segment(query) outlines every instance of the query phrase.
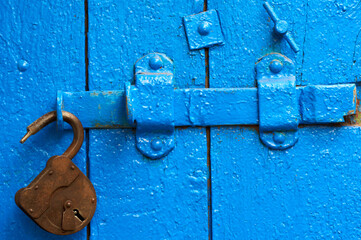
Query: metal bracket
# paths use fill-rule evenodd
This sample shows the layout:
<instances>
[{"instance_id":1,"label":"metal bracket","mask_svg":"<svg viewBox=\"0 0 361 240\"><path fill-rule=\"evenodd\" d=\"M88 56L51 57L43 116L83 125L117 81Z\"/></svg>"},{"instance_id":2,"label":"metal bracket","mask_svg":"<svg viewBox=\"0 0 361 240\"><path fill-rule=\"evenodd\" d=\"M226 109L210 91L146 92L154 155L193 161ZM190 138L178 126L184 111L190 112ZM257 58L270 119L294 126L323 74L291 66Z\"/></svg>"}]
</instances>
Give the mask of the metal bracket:
<instances>
[{"instance_id":1,"label":"metal bracket","mask_svg":"<svg viewBox=\"0 0 361 240\"><path fill-rule=\"evenodd\" d=\"M224 41L223 34L218 14L216 10L210 10L201 13L184 17L183 21L190 50L195 50L210 47L217 45L223 45Z\"/></svg>"},{"instance_id":2,"label":"metal bracket","mask_svg":"<svg viewBox=\"0 0 361 240\"><path fill-rule=\"evenodd\" d=\"M135 86L126 83L126 103L128 120L130 124L136 125L136 144L139 151L146 156L152 159L158 159L168 154L174 147L174 93L173 70L173 62L164 54L153 53L145 56L137 61L135 65Z\"/></svg>"},{"instance_id":3,"label":"metal bracket","mask_svg":"<svg viewBox=\"0 0 361 240\"><path fill-rule=\"evenodd\" d=\"M285 149L294 145L298 139L298 125L300 120L300 116L296 86L296 79L294 74L295 70L294 64L291 60L280 54L271 54L262 58L256 65L256 76L258 87L258 98L259 102L258 106L259 112L259 125L260 137L263 143L270 148L275 149Z\"/></svg>"}]
</instances>

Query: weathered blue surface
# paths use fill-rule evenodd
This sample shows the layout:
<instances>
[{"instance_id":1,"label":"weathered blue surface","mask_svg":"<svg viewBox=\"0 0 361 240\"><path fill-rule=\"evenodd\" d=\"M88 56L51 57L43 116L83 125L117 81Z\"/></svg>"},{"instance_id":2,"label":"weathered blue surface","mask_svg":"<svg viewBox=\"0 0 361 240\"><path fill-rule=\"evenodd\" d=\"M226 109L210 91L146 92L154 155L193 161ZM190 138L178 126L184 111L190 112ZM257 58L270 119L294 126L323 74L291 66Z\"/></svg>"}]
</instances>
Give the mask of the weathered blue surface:
<instances>
[{"instance_id":1,"label":"weathered blue surface","mask_svg":"<svg viewBox=\"0 0 361 240\"><path fill-rule=\"evenodd\" d=\"M260 142L257 129L252 128L232 127L212 128L211 148L212 152L212 195L213 239L253 239L256 235L256 239L360 239L359 225L361 221L360 204L361 138L361 132L359 127L312 126L299 129L300 136L297 144L292 148L282 151L268 149Z\"/></svg>"},{"instance_id":2,"label":"weathered blue surface","mask_svg":"<svg viewBox=\"0 0 361 240\"><path fill-rule=\"evenodd\" d=\"M185 29L188 43L190 50L195 50L203 48L210 47L217 45L224 45L224 39L221 25L218 14L216 10L212 9L212 10L207 11L189 16L183 17L183 22Z\"/></svg>"},{"instance_id":3,"label":"weathered blue surface","mask_svg":"<svg viewBox=\"0 0 361 240\"><path fill-rule=\"evenodd\" d=\"M137 151L135 144L135 131L128 129L124 130L90 130L89 146L90 178L94 185L98 195L97 210L91 223L90 240L123 239L208 239L208 216L207 181L208 175L206 130L197 128L176 129L175 136L175 149L166 157L156 161L147 159ZM134 77L134 63L145 54L155 52L165 53L174 63L175 70L174 79L176 87L204 87L205 79L205 63L203 51L189 52L181 17L203 11L203 2L193 1L189 2L168 0L150 1L101 1L89 0L89 90L100 90L123 89L125 82L131 82Z\"/></svg>"},{"instance_id":4,"label":"weathered blue surface","mask_svg":"<svg viewBox=\"0 0 361 240\"><path fill-rule=\"evenodd\" d=\"M106 130L107 129L90 130L95 133L90 136L90 166L91 180L97 192L97 210L91 224L91 239L208 239L207 194L207 172L206 159L207 151L205 130L200 128L189 128L185 129L177 129L175 133L176 143L175 149L166 157L160 160L151 160L146 158L136 149L135 132L130 129Z\"/></svg>"},{"instance_id":5,"label":"weathered blue surface","mask_svg":"<svg viewBox=\"0 0 361 240\"><path fill-rule=\"evenodd\" d=\"M70 144L72 140L72 130L65 130L62 135L57 134L55 123L51 124L23 144L18 143L26 131L26 127L39 117L50 111L56 110L56 94L59 89L66 91L85 91L84 19L84 2L72 0L62 1L0 1L0 66L0 120L1 124L0 131L1 136L0 153L0 203L2 207L0 211L0 239L5 240L25 239L30 240L53 239L86 239L86 229L72 236L56 236L46 232L40 228L16 206L14 199L16 191L30 183L46 165L46 161L52 156L62 154ZM84 143L82 148L73 161L86 174L86 147Z\"/></svg>"}]
</instances>

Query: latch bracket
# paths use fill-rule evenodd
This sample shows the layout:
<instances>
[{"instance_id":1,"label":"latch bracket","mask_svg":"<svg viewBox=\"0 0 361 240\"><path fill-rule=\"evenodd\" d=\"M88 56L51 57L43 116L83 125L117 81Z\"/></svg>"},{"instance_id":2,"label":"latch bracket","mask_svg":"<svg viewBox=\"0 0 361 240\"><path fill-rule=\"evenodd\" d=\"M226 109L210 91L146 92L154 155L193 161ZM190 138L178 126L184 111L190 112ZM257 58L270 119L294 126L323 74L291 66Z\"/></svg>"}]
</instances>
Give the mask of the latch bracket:
<instances>
[{"instance_id":1,"label":"latch bracket","mask_svg":"<svg viewBox=\"0 0 361 240\"><path fill-rule=\"evenodd\" d=\"M146 156L152 159L160 158L168 154L174 147L174 93L173 70L173 63L165 54L151 53L138 60L135 66L135 85L126 84L126 102L128 122L136 126L136 145L139 151Z\"/></svg>"},{"instance_id":2,"label":"latch bracket","mask_svg":"<svg viewBox=\"0 0 361 240\"><path fill-rule=\"evenodd\" d=\"M259 112L259 125L260 137L263 143L270 148L275 149L285 149L294 145L298 139L298 125L300 120L300 116L297 91L296 87L295 68L292 61L281 54L276 53L267 55L260 60L256 65L256 76L258 87L258 96L259 102L258 106Z\"/></svg>"}]
</instances>

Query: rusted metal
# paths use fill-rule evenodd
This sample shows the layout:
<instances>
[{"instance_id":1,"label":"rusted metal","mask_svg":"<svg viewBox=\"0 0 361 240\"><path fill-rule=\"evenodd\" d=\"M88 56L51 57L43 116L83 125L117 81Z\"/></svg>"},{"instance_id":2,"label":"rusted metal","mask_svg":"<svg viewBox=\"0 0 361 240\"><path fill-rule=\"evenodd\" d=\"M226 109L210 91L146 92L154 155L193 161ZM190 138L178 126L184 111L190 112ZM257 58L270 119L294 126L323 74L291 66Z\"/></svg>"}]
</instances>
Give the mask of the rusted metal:
<instances>
[{"instance_id":1,"label":"rusted metal","mask_svg":"<svg viewBox=\"0 0 361 240\"><path fill-rule=\"evenodd\" d=\"M26 187L21 189L16 193L15 202L35 223L48 232L59 235L68 235L79 231L87 226L94 214L96 207L96 194L93 186L90 181L71 160L77 153L81 147L84 137L83 127L79 119L69 112L62 111L64 120L72 126L74 133L73 141L66 151L60 156L54 156L49 159L44 170ZM21 143L25 142L30 136L36 133L44 127L57 119L56 112L54 111L44 115L28 126L26 135L22 138Z\"/></svg>"}]
</instances>

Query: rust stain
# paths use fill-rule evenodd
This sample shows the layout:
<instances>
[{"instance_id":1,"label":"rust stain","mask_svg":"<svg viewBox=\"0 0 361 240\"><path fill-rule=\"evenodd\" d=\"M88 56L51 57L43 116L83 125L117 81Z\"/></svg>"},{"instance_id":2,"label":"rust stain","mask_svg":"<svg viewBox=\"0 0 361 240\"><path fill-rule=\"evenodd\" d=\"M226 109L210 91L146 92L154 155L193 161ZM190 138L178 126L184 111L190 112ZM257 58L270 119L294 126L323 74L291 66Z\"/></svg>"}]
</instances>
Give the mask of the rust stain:
<instances>
[{"instance_id":1,"label":"rust stain","mask_svg":"<svg viewBox=\"0 0 361 240\"><path fill-rule=\"evenodd\" d=\"M113 91L105 91L101 92L103 95L109 95L113 94Z\"/></svg>"},{"instance_id":2,"label":"rust stain","mask_svg":"<svg viewBox=\"0 0 361 240\"><path fill-rule=\"evenodd\" d=\"M359 110L360 103L360 99L357 99L356 102L356 113L353 114L348 116L345 116L345 123L341 123L342 126L361 126L361 112ZM351 111L349 112L353 112L355 111Z\"/></svg>"}]
</instances>

